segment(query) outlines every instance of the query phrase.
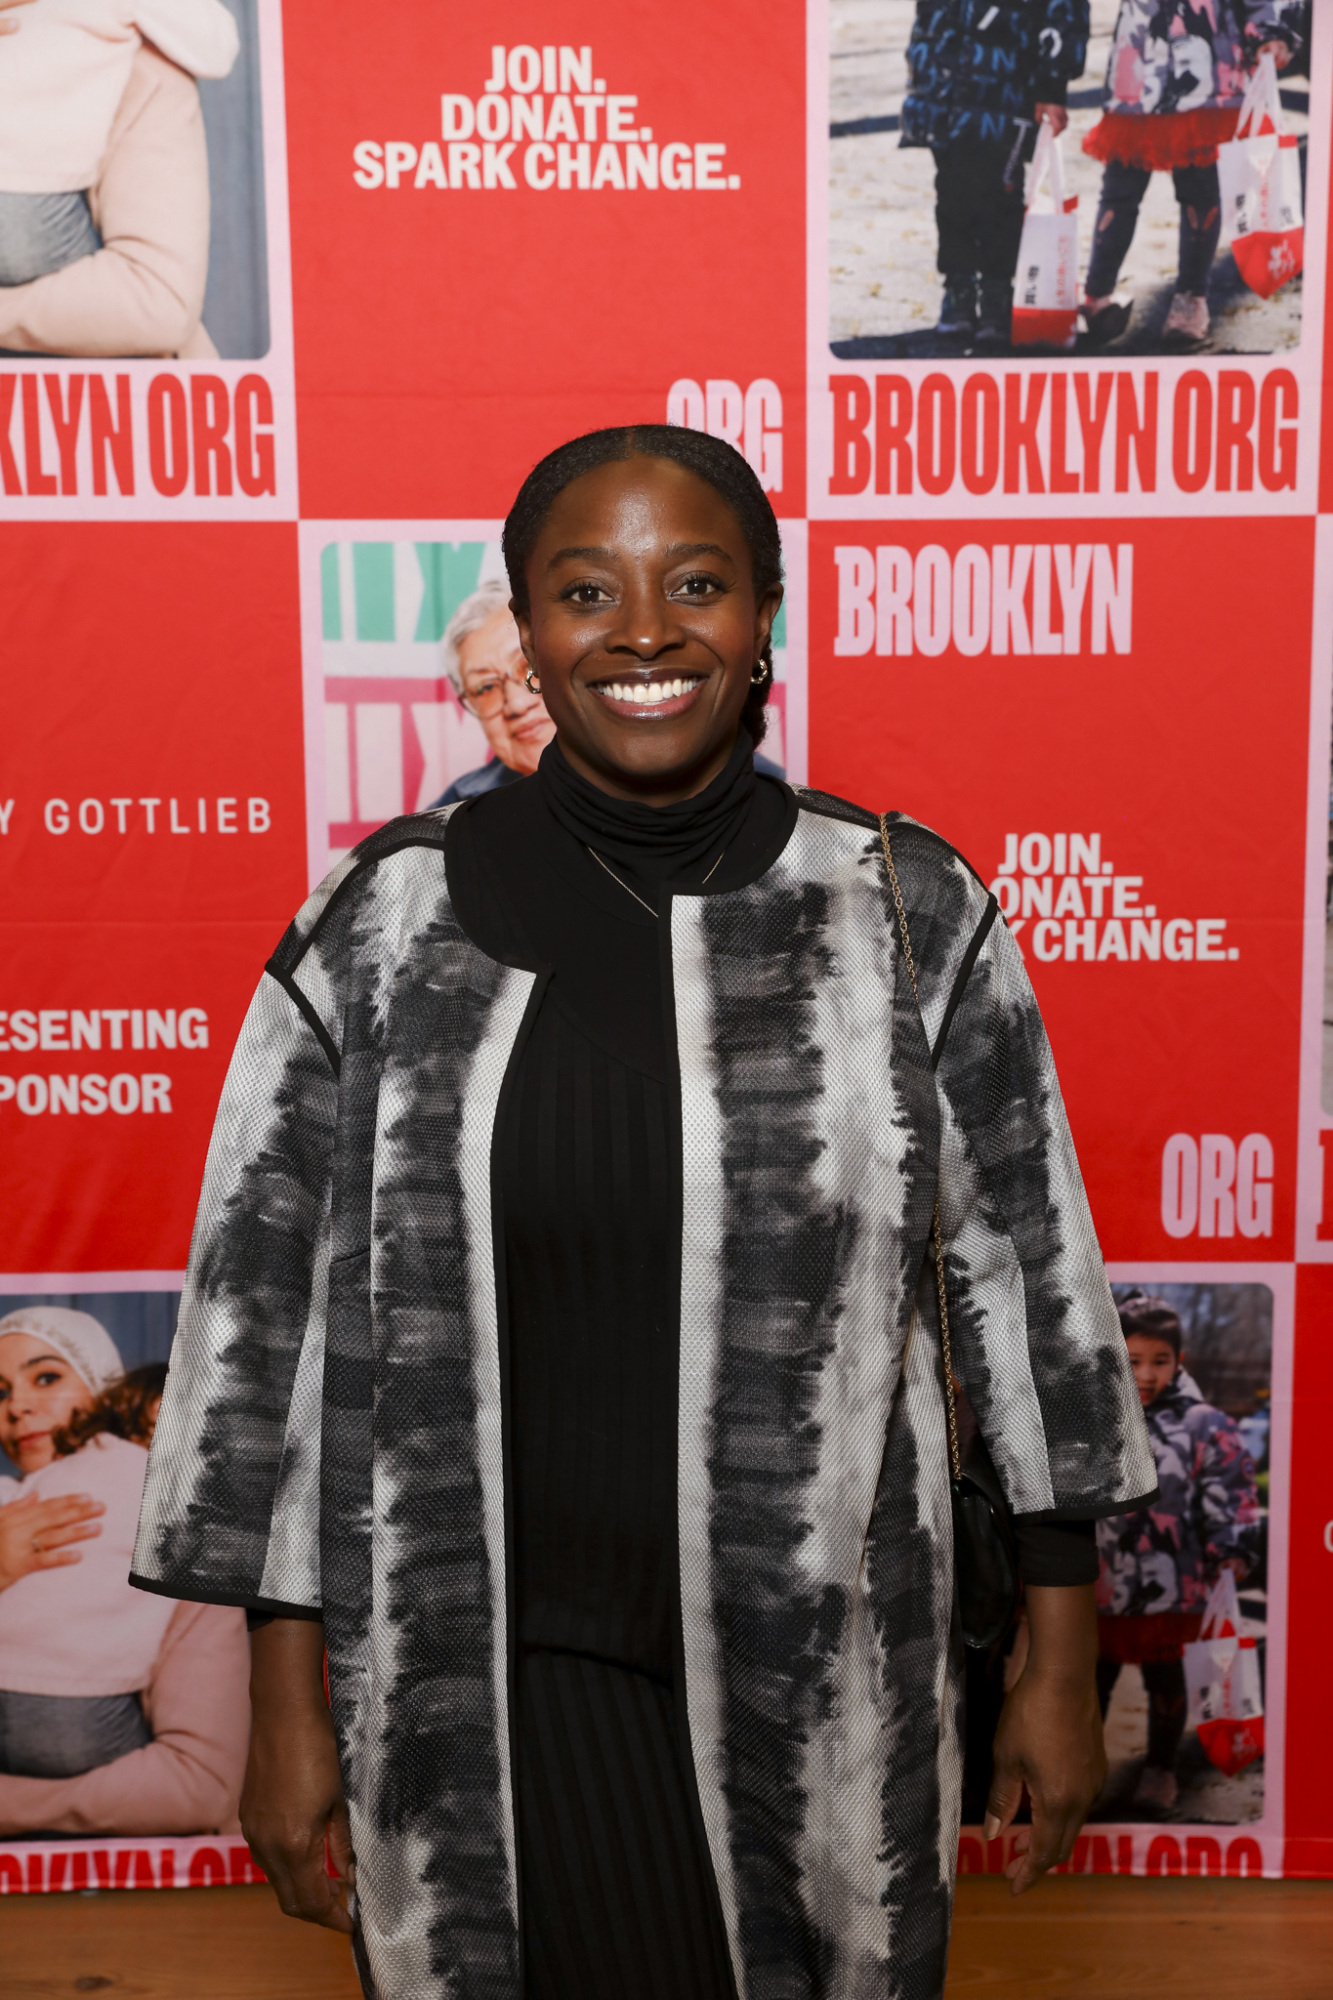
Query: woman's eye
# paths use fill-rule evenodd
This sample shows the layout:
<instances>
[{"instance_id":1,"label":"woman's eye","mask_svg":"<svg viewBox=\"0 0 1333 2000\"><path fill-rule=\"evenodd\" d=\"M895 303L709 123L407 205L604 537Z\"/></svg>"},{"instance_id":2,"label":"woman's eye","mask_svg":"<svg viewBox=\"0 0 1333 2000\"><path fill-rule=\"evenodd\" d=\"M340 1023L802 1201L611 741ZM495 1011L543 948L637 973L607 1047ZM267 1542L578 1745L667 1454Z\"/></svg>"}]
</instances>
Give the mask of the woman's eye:
<instances>
[{"instance_id":1,"label":"woman's eye","mask_svg":"<svg viewBox=\"0 0 1333 2000\"><path fill-rule=\"evenodd\" d=\"M598 584L590 582L581 582L570 586L565 595L568 600L582 606L590 606L605 601L610 601L609 594Z\"/></svg>"},{"instance_id":2,"label":"woman's eye","mask_svg":"<svg viewBox=\"0 0 1333 2000\"><path fill-rule=\"evenodd\" d=\"M705 574L688 577L675 587L675 594L683 595L697 600L712 595L721 589L720 579Z\"/></svg>"},{"instance_id":3,"label":"woman's eye","mask_svg":"<svg viewBox=\"0 0 1333 2000\"><path fill-rule=\"evenodd\" d=\"M61 1372L56 1370L41 1371L35 1379L36 1385L43 1388L56 1385L62 1380Z\"/></svg>"}]
</instances>

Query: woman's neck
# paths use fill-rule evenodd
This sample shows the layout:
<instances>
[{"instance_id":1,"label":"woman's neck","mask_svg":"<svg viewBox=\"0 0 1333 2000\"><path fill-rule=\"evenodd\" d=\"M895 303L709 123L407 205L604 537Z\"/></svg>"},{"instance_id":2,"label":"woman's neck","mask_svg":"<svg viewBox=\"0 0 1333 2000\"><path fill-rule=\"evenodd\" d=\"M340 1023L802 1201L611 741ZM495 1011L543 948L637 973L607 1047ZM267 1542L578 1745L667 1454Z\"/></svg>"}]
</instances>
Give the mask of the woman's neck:
<instances>
[{"instance_id":1,"label":"woman's neck","mask_svg":"<svg viewBox=\"0 0 1333 2000\"><path fill-rule=\"evenodd\" d=\"M595 763L588 759L558 731L555 739L566 762L586 782L612 798L653 808L661 808L681 803L699 795L725 770L735 749L739 732L713 750L705 760L684 770L639 773Z\"/></svg>"}]
</instances>

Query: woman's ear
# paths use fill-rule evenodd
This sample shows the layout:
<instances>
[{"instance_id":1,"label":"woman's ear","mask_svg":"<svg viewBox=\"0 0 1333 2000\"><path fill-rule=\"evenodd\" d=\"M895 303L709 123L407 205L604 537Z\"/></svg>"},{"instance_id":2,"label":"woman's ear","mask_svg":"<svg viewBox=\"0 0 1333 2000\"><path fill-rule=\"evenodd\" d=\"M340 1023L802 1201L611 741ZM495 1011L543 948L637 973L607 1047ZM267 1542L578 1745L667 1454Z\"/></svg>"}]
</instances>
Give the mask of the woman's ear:
<instances>
[{"instance_id":1,"label":"woman's ear","mask_svg":"<svg viewBox=\"0 0 1333 2000\"><path fill-rule=\"evenodd\" d=\"M536 663L532 647L532 629L530 608L521 612L512 596L508 605L518 631L520 647L523 656L529 667L534 667Z\"/></svg>"},{"instance_id":2,"label":"woman's ear","mask_svg":"<svg viewBox=\"0 0 1333 2000\"><path fill-rule=\"evenodd\" d=\"M756 611L757 634L761 650L770 641L772 629L785 594L782 584L775 584L758 603Z\"/></svg>"}]
</instances>

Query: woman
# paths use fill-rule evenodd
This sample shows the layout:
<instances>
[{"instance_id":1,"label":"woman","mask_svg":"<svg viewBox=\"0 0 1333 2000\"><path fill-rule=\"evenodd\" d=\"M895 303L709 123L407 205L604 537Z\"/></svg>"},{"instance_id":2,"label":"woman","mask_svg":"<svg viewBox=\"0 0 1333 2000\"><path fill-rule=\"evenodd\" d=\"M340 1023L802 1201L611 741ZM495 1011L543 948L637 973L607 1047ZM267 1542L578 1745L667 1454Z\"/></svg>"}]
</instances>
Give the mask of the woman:
<instances>
[{"instance_id":1,"label":"woman","mask_svg":"<svg viewBox=\"0 0 1333 2000\"><path fill-rule=\"evenodd\" d=\"M922 1275L938 1181L960 1371L1019 1512L1091 1518L1151 1489L1152 1462L1040 1027L1018 955L986 892L947 845L902 818L891 829L925 1017L914 1000L873 814L754 775L782 576L777 524L755 476L729 445L690 431L648 425L574 440L534 469L505 524L505 551L524 654L558 730L534 779L377 832L313 896L278 949L240 1037L211 1152L189 1286L153 1454L134 1568L153 1587L274 1614L253 1638L255 1724L242 1820L289 1913L352 1927L321 1867L325 1834L353 1884L365 1990L390 2000L472 1992L504 1996L937 1995L948 1937L960 1777L946 1436L933 1287ZM1065 1852L1101 1778L1091 1526L1033 1535L1032 1660L1001 1723L993 1818L1007 1824L1027 1781L1035 1824L1012 1868L1017 1889Z\"/></svg>"},{"instance_id":2,"label":"woman","mask_svg":"<svg viewBox=\"0 0 1333 2000\"><path fill-rule=\"evenodd\" d=\"M120 1354L100 1321L83 1312L37 1304L0 1318L0 1446L22 1476L21 1486L5 1480L0 1521L0 1831L193 1832L234 1822L247 1720L237 1649L240 1621L235 1611L154 1601L127 1589L129 1558L146 1464L146 1451L109 1421L124 1384Z\"/></svg>"},{"instance_id":3,"label":"woman","mask_svg":"<svg viewBox=\"0 0 1333 2000\"><path fill-rule=\"evenodd\" d=\"M1221 207L1217 148L1233 137L1249 71L1262 54L1271 54L1279 70L1288 64L1300 39L1291 24L1292 0L1121 0L1108 63L1103 116L1085 137L1083 150L1105 163L1083 309L1087 340L1100 347L1128 330L1133 308L1113 295L1153 171L1170 170L1180 211L1178 275L1162 335L1169 344L1185 348L1201 346L1211 328L1206 286L1220 237Z\"/></svg>"}]
</instances>

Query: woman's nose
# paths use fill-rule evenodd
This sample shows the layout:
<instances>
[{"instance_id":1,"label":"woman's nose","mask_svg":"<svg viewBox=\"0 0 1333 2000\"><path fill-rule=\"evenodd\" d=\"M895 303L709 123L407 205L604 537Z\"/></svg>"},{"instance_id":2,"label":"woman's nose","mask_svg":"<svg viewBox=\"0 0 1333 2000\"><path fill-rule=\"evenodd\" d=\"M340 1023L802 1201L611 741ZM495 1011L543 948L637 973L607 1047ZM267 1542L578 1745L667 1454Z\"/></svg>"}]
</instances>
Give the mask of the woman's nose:
<instances>
[{"instance_id":1,"label":"woman's nose","mask_svg":"<svg viewBox=\"0 0 1333 2000\"><path fill-rule=\"evenodd\" d=\"M679 628L670 603L656 587L646 585L626 592L620 603L620 614L608 636L608 648L630 650L646 662L680 642Z\"/></svg>"}]
</instances>

